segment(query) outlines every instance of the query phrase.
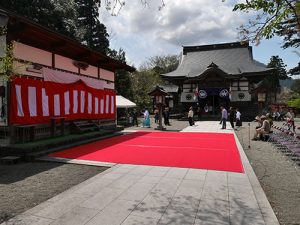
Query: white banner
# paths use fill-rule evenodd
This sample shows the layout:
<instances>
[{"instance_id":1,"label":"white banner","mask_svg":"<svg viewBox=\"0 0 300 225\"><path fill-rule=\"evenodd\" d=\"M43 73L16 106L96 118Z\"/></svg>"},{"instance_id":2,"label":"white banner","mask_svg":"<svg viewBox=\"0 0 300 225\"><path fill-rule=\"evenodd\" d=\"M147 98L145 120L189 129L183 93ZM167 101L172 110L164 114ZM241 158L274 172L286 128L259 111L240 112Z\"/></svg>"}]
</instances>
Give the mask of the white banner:
<instances>
[{"instance_id":1,"label":"white banner","mask_svg":"<svg viewBox=\"0 0 300 225\"><path fill-rule=\"evenodd\" d=\"M105 86L106 81L95 79L97 78L93 78L82 76L81 76L66 72L54 70L49 68L45 68L45 66L42 70L43 76L45 81L51 81L59 83L67 83L65 84L72 83L76 82L80 80L81 80L88 86L97 89L104 89L104 84Z\"/></svg>"}]
</instances>

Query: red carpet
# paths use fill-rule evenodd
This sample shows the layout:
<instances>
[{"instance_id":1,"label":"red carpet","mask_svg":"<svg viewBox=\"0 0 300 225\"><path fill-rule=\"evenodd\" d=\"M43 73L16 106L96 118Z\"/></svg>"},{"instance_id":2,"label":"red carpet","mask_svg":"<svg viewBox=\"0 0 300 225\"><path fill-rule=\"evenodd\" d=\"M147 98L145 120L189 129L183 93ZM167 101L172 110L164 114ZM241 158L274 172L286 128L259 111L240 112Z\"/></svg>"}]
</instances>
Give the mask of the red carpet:
<instances>
[{"instance_id":1,"label":"red carpet","mask_svg":"<svg viewBox=\"0 0 300 225\"><path fill-rule=\"evenodd\" d=\"M120 136L68 149L64 151L52 154L50 156L63 158L87 160L116 163L161 166L165 166L187 168L193 168L239 172L243 172L243 168L233 134L215 133L169 132L137 132L131 134Z\"/></svg>"}]
</instances>

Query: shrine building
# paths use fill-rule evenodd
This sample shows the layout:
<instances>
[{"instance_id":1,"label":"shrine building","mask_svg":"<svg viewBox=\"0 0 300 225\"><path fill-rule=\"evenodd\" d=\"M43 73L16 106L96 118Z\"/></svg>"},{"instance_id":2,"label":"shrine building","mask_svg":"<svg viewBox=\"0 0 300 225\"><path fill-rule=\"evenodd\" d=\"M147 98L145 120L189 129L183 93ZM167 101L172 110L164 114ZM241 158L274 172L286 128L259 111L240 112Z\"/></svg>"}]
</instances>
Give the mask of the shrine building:
<instances>
[{"instance_id":1,"label":"shrine building","mask_svg":"<svg viewBox=\"0 0 300 225\"><path fill-rule=\"evenodd\" d=\"M34 141L40 139L71 134L80 134L88 131L103 132L108 129L114 129L116 125L116 114L115 71L121 69L133 72L134 68L87 47L78 42L16 14L0 9L0 26L7 29L0 36L0 67L3 71L0 71L0 110L0 138L1 144L22 143ZM8 62L8 67L3 66Z\"/></svg>"},{"instance_id":2,"label":"shrine building","mask_svg":"<svg viewBox=\"0 0 300 225\"><path fill-rule=\"evenodd\" d=\"M243 114L251 117L257 113L259 109L264 107L267 103L268 98L271 99L273 90L264 90L262 81L273 74L273 69L267 67L263 64L253 59L252 48L248 43L234 42L230 43L196 46L183 46L183 50L181 60L177 69L171 72L160 75L166 84L161 86L170 94L167 104L173 111L182 113L187 112L190 105L195 108L199 107L203 110L209 111L208 114L215 115L219 113L220 106L230 107L231 106L240 108Z\"/></svg>"}]
</instances>

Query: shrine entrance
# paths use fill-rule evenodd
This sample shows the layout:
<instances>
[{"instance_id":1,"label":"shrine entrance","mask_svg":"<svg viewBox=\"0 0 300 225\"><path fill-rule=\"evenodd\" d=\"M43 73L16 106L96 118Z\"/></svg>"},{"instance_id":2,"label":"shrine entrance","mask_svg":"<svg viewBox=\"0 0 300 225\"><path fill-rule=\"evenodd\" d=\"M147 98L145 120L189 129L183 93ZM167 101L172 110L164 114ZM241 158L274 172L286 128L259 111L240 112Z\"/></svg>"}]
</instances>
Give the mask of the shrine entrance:
<instances>
[{"instance_id":1,"label":"shrine entrance","mask_svg":"<svg viewBox=\"0 0 300 225\"><path fill-rule=\"evenodd\" d=\"M199 90L198 103L199 106L203 109L203 113L206 114L211 115L215 115L219 114L220 108L222 106L229 107L230 102L229 97L229 92L228 88L224 87L218 88L213 87L215 88L204 88Z\"/></svg>"}]
</instances>

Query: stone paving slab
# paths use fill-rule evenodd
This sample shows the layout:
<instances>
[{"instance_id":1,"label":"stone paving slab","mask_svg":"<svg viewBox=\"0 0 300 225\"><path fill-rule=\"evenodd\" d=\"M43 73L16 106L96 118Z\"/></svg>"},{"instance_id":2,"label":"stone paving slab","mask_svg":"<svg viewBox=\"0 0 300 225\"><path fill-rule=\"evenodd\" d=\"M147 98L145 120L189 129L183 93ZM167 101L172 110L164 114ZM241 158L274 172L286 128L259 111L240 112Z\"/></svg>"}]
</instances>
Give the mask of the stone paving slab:
<instances>
[{"instance_id":1,"label":"stone paving slab","mask_svg":"<svg viewBox=\"0 0 300 225\"><path fill-rule=\"evenodd\" d=\"M29 225L33 224L44 225L52 224L113 225L153 225L157 224L192 225L231 225L235 224L244 225L280 225L260 185L240 144L235 136L243 164L245 169L245 173L235 173L223 171L219 171L183 168L177 168L120 164L114 165L109 169L33 208L1 225L16 224ZM234 133L227 123L228 130L221 130L218 122L197 122L195 126L186 127L182 132L211 132Z\"/></svg>"}]
</instances>

